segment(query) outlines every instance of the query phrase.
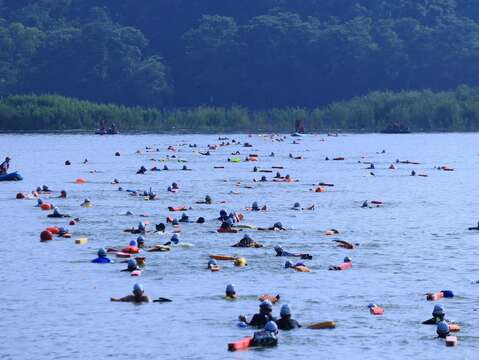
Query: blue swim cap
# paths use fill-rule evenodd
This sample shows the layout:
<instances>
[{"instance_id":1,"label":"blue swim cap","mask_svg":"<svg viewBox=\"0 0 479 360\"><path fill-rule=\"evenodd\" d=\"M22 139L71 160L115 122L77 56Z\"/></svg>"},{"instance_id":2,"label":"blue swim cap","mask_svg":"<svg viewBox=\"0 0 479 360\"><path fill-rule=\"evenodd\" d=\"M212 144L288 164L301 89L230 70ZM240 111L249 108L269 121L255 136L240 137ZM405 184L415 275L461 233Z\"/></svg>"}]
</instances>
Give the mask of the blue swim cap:
<instances>
[{"instance_id":1,"label":"blue swim cap","mask_svg":"<svg viewBox=\"0 0 479 360\"><path fill-rule=\"evenodd\" d=\"M244 322L240 322L236 325L240 328L247 328L248 326L248 324Z\"/></svg>"},{"instance_id":2,"label":"blue swim cap","mask_svg":"<svg viewBox=\"0 0 479 360\"><path fill-rule=\"evenodd\" d=\"M436 306L435 304L432 314L434 316L444 316L445 314L445 310L443 306L439 304L437 304Z\"/></svg>"},{"instance_id":3,"label":"blue swim cap","mask_svg":"<svg viewBox=\"0 0 479 360\"><path fill-rule=\"evenodd\" d=\"M250 240L251 240L251 237L247 234L246 233L243 237L243 239Z\"/></svg>"},{"instance_id":4,"label":"blue swim cap","mask_svg":"<svg viewBox=\"0 0 479 360\"><path fill-rule=\"evenodd\" d=\"M283 253L283 248L279 245L275 245L274 248L274 250L281 253L282 251Z\"/></svg>"},{"instance_id":5,"label":"blue swim cap","mask_svg":"<svg viewBox=\"0 0 479 360\"><path fill-rule=\"evenodd\" d=\"M276 222L273 227L282 229L283 227L281 222Z\"/></svg>"},{"instance_id":6,"label":"blue swim cap","mask_svg":"<svg viewBox=\"0 0 479 360\"><path fill-rule=\"evenodd\" d=\"M230 293L234 294L236 293L235 289L234 284L228 284L226 287L226 293Z\"/></svg>"},{"instance_id":7,"label":"blue swim cap","mask_svg":"<svg viewBox=\"0 0 479 360\"><path fill-rule=\"evenodd\" d=\"M179 223L177 219L175 218L174 220L173 218L172 225L176 225L174 226L179 225Z\"/></svg>"},{"instance_id":8,"label":"blue swim cap","mask_svg":"<svg viewBox=\"0 0 479 360\"><path fill-rule=\"evenodd\" d=\"M253 202L252 207L253 208L258 208L259 207L257 202L255 202L257 201Z\"/></svg>"},{"instance_id":9,"label":"blue swim cap","mask_svg":"<svg viewBox=\"0 0 479 360\"><path fill-rule=\"evenodd\" d=\"M437 325L437 330L436 330L438 335L441 336L441 335L444 336L448 334L449 334L449 326L446 321L440 321Z\"/></svg>"},{"instance_id":10,"label":"blue swim cap","mask_svg":"<svg viewBox=\"0 0 479 360\"><path fill-rule=\"evenodd\" d=\"M344 261L345 263L352 262L352 259L348 256L347 255L344 259Z\"/></svg>"},{"instance_id":11,"label":"blue swim cap","mask_svg":"<svg viewBox=\"0 0 479 360\"><path fill-rule=\"evenodd\" d=\"M289 260L288 259L285 263L285 266L283 267L288 268L293 267L293 263Z\"/></svg>"},{"instance_id":12,"label":"blue swim cap","mask_svg":"<svg viewBox=\"0 0 479 360\"><path fill-rule=\"evenodd\" d=\"M137 242L136 240L132 240L129 242L129 246L136 247L137 247Z\"/></svg>"},{"instance_id":13,"label":"blue swim cap","mask_svg":"<svg viewBox=\"0 0 479 360\"><path fill-rule=\"evenodd\" d=\"M280 313L281 316L286 316L291 315L291 309L289 305L288 304L284 304L281 308Z\"/></svg>"},{"instance_id":14,"label":"blue swim cap","mask_svg":"<svg viewBox=\"0 0 479 360\"><path fill-rule=\"evenodd\" d=\"M297 201L294 205L294 208L299 208L300 207L300 203L298 202Z\"/></svg>"},{"instance_id":15,"label":"blue swim cap","mask_svg":"<svg viewBox=\"0 0 479 360\"><path fill-rule=\"evenodd\" d=\"M39 205L42 205L43 203L43 201L40 197L37 201L38 206Z\"/></svg>"},{"instance_id":16,"label":"blue swim cap","mask_svg":"<svg viewBox=\"0 0 479 360\"><path fill-rule=\"evenodd\" d=\"M272 321L268 321L265 326L265 329L266 331L276 333L278 331L278 327L276 323L277 322Z\"/></svg>"},{"instance_id":17,"label":"blue swim cap","mask_svg":"<svg viewBox=\"0 0 479 360\"><path fill-rule=\"evenodd\" d=\"M173 234L173 235L170 240L172 242L175 244L178 244L180 240L179 239L177 235L178 234Z\"/></svg>"},{"instance_id":18,"label":"blue swim cap","mask_svg":"<svg viewBox=\"0 0 479 360\"><path fill-rule=\"evenodd\" d=\"M106 257L107 255L107 253L105 249L103 248L99 248L101 249L98 249L97 255L100 257Z\"/></svg>"},{"instance_id":19,"label":"blue swim cap","mask_svg":"<svg viewBox=\"0 0 479 360\"><path fill-rule=\"evenodd\" d=\"M135 259L129 259L127 263L128 270L129 269L137 268L137 263Z\"/></svg>"},{"instance_id":20,"label":"blue swim cap","mask_svg":"<svg viewBox=\"0 0 479 360\"><path fill-rule=\"evenodd\" d=\"M370 309L376 307L377 307L377 305L373 303L369 303L371 304L368 304L368 308Z\"/></svg>"},{"instance_id":21,"label":"blue swim cap","mask_svg":"<svg viewBox=\"0 0 479 360\"><path fill-rule=\"evenodd\" d=\"M224 217L227 216L227 212L223 209L221 210L220 211L220 216Z\"/></svg>"},{"instance_id":22,"label":"blue swim cap","mask_svg":"<svg viewBox=\"0 0 479 360\"><path fill-rule=\"evenodd\" d=\"M208 266L217 266L217 263L215 259L210 259L208 262Z\"/></svg>"},{"instance_id":23,"label":"blue swim cap","mask_svg":"<svg viewBox=\"0 0 479 360\"><path fill-rule=\"evenodd\" d=\"M145 224L143 222L139 222L138 228L142 230L146 229L145 228Z\"/></svg>"},{"instance_id":24,"label":"blue swim cap","mask_svg":"<svg viewBox=\"0 0 479 360\"><path fill-rule=\"evenodd\" d=\"M144 292L144 289L142 285L137 283L136 283L133 288L133 293Z\"/></svg>"},{"instance_id":25,"label":"blue swim cap","mask_svg":"<svg viewBox=\"0 0 479 360\"><path fill-rule=\"evenodd\" d=\"M265 309L272 310L272 303L268 300L266 300L261 302L259 307L261 308L259 309Z\"/></svg>"},{"instance_id":26,"label":"blue swim cap","mask_svg":"<svg viewBox=\"0 0 479 360\"><path fill-rule=\"evenodd\" d=\"M144 243L145 241L145 237L143 235L139 235L141 236L138 236L136 241L138 242L136 243Z\"/></svg>"}]
</instances>

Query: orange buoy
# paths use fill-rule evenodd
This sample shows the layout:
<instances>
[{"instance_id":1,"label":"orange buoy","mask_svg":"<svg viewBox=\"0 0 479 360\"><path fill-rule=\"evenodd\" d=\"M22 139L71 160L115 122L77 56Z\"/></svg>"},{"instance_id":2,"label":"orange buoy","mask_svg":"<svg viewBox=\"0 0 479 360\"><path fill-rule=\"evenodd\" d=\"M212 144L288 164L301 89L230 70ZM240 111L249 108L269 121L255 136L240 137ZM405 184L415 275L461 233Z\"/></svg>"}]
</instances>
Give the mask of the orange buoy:
<instances>
[{"instance_id":1,"label":"orange buoy","mask_svg":"<svg viewBox=\"0 0 479 360\"><path fill-rule=\"evenodd\" d=\"M45 203L41 204L40 208L43 210L48 211L46 210L50 210L52 209L52 205L48 203Z\"/></svg>"},{"instance_id":2,"label":"orange buoy","mask_svg":"<svg viewBox=\"0 0 479 360\"><path fill-rule=\"evenodd\" d=\"M352 268L352 263L350 260L349 262L345 262L341 264L338 266L340 270L347 270Z\"/></svg>"},{"instance_id":3,"label":"orange buoy","mask_svg":"<svg viewBox=\"0 0 479 360\"><path fill-rule=\"evenodd\" d=\"M78 178L75 180L75 184L84 184L88 181L86 179L82 178Z\"/></svg>"},{"instance_id":4,"label":"orange buoy","mask_svg":"<svg viewBox=\"0 0 479 360\"><path fill-rule=\"evenodd\" d=\"M459 332L461 329L460 325L458 324L449 324L449 331L452 332Z\"/></svg>"},{"instance_id":5,"label":"orange buoy","mask_svg":"<svg viewBox=\"0 0 479 360\"><path fill-rule=\"evenodd\" d=\"M267 300L274 304L280 300L280 295L275 295L263 294L257 299L261 301L265 301Z\"/></svg>"},{"instance_id":6,"label":"orange buoy","mask_svg":"<svg viewBox=\"0 0 479 360\"><path fill-rule=\"evenodd\" d=\"M374 306L370 307L370 313L373 315L383 315L384 313L384 309L378 306Z\"/></svg>"},{"instance_id":7,"label":"orange buoy","mask_svg":"<svg viewBox=\"0 0 479 360\"><path fill-rule=\"evenodd\" d=\"M252 346L253 344L253 338L251 337L247 337L243 339L238 341L233 342L228 344L228 350L231 351L243 350L248 348Z\"/></svg>"},{"instance_id":8,"label":"orange buoy","mask_svg":"<svg viewBox=\"0 0 479 360\"><path fill-rule=\"evenodd\" d=\"M179 205L181 206L171 207L173 206L168 207L168 210L173 212L186 211L188 210L187 206L183 205Z\"/></svg>"},{"instance_id":9,"label":"orange buoy","mask_svg":"<svg viewBox=\"0 0 479 360\"><path fill-rule=\"evenodd\" d=\"M58 235L60 233L60 229L57 227L49 227L45 230L47 231L51 233L51 234Z\"/></svg>"},{"instance_id":10,"label":"orange buoy","mask_svg":"<svg viewBox=\"0 0 479 360\"><path fill-rule=\"evenodd\" d=\"M213 254L208 256L212 259L219 260L225 260L229 261L232 260L236 260L237 258L238 257L227 255L225 255Z\"/></svg>"}]
</instances>

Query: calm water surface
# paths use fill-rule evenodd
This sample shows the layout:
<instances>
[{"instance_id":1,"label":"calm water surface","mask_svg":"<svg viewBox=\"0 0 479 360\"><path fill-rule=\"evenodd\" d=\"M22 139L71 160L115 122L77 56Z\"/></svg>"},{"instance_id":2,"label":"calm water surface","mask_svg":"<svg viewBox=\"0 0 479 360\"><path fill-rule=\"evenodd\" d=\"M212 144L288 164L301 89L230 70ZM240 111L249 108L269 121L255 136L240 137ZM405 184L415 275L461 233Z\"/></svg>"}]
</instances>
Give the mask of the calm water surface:
<instances>
[{"instance_id":1,"label":"calm water surface","mask_svg":"<svg viewBox=\"0 0 479 360\"><path fill-rule=\"evenodd\" d=\"M179 171L182 164L169 161L170 171L134 175L139 166L164 166L151 160L166 157L168 145L196 143L199 150L218 141L216 136L188 135L172 136L0 135L0 156L9 155L13 158L12 170L20 171L25 181L0 184L0 215L2 227L3 264L0 268L0 354L2 359L173 359L198 359L217 358L244 359L308 357L328 359L407 359L479 359L478 251L479 234L465 230L478 221L479 134L430 134L426 135L354 135L337 137L305 136L299 145L292 144L292 137L280 143L265 137L234 136L237 140L251 142L255 147L227 146L204 157L186 146L178 146L177 157L187 160L192 172ZM130 209L134 214L149 213L151 223L163 222L168 214L167 205L191 204L190 218L206 217L206 225L185 224L180 239L194 246L190 248L176 247L169 253L147 253L147 267L140 280L149 296L173 298L173 303L139 305L109 302L110 297L128 295L136 279L121 271L125 264L100 265L90 264L100 246L124 246L133 238L121 230L136 225L142 217L120 215ZM331 331L300 330L280 333L280 345L274 349L227 353L227 343L251 334L251 330L236 327L238 314L254 315L258 305L257 296L263 293L279 293L301 323L335 319L338 328ZM39 243L39 233L47 226L64 224L63 220L48 219L30 200L14 200L17 191L30 191L45 183L54 191L67 190L70 198L52 200L63 211L82 218L79 224L71 228L75 236L89 237L88 245L75 245L73 239ZM234 249L229 247L243 235L214 233L218 225L214 220L221 208L246 213L245 223L267 227L280 220L290 231L278 233L247 232L266 247L259 249ZM458 296L442 301L449 319L461 323L458 348L448 348L435 337L435 327L420 325L420 321L429 318L434 304L425 300L424 292L451 289ZM286 250L313 253L314 259L306 262L312 273L297 273L283 268L285 258L274 257L273 245L281 244ZM239 269L226 262L218 274L205 270L209 253L238 254L248 259L249 267ZM251 182L263 174L251 172L254 167L285 166L281 172L301 181L293 184ZM159 195L159 201L145 201L118 191L118 186L109 183L117 177L125 188L142 189L152 187ZM339 239L361 244L354 251L337 248L332 238L322 235L329 228L340 229ZM227 163L226 158L235 151L260 154L259 163ZM354 269L344 272L327 271L328 265L340 263L345 256L353 257ZM229 303L222 298L227 283L234 283L242 299ZM385 307L385 316L371 317L366 306L372 301ZM309 191L318 182L331 182L337 185L323 194ZM244 210L254 201L268 205L269 212L249 213ZM360 204L365 200L384 200L384 208L362 209ZM421 165L398 165L398 170L387 169L396 159L420 161ZM297 212L290 209L296 200L303 206L316 204L316 211ZM226 204L194 205L207 194ZM169 236L147 235L147 244L166 242ZM167 193L166 188L175 180L183 188L179 194ZM155 145L161 152L134 154L147 145ZM359 160L375 162L374 178ZM432 167L446 164L456 169L455 173L439 171ZM95 206L87 210L79 206L86 196ZM324 161L325 157L345 156L346 161ZM89 181L84 185L75 185L72 181L81 176ZM426 178L409 176L411 170L430 175ZM290 160L287 154L303 155L305 160ZM274 314L279 314L280 305L275 305ZM90 159L87 165L80 164L84 158ZM63 165L68 158L73 166Z\"/></svg>"}]
</instances>

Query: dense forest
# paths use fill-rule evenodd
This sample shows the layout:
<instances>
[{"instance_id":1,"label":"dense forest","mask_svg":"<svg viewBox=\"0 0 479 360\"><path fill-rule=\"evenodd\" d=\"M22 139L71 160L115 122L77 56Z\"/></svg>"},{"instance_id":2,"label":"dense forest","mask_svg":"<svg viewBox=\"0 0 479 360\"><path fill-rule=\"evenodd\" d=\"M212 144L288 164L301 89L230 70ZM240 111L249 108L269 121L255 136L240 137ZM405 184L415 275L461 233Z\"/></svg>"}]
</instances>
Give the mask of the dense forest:
<instances>
[{"instance_id":1,"label":"dense forest","mask_svg":"<svg viewBox=\"0 0 479 360\"><path fill-rule=\"evenodd\" d=\"M382 111L382 119L372 115L370 107L379 108L379 100L391 105L403 97L402 107L421 101L457 99L458 93L465 90L469 99L478 97L474 89L479 83L479 0L469 0L148 0L0 0L0 95L3 99L1 109L12 109L5 104L22 99L17 95L54 94L95 102L115 104L104 107L142 112L139 129L149 123L166 124L165 114L187 114L199 109L215 114L215 109L222 109L223 115L234 111L249 114L249 122L275 110L293 115L298 108L309 118L320 110L322 121L310 126L374 129L388 121L408 121L413 129L449 129L449 119L439 121L434 117L442 116L438 106L445 106L444 115L454 118L453 124L468 129L479 129L479 119L471 117L476 111L467 112L467 118L455 119L465 115L461 104L428 104L432 113L412 116L415 110L399 110L400 106ZM1 127L11 126L10 114L0 114ZM56 104L77 101L57 98ZM79 126L85 121L76 119Z\"/></svg>"}]
</instances>

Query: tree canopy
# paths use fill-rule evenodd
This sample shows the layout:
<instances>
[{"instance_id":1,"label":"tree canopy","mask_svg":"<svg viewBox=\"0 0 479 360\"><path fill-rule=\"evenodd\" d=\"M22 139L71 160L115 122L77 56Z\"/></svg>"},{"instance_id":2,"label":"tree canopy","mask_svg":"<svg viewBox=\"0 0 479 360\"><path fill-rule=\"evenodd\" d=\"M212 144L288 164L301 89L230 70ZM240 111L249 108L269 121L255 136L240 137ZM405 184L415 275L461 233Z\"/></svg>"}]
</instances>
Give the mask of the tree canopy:
<instances>
[{"instance_id":1,"label":"tree canopy","mask_svg":"<svg viewBox=\"0 0 479 360\"><path fill-rule=\"evenodd\" d=\"M479 86L479 3L474 0L314 0L291 1L281 0L27 0L0 0L0 95L53 93L88 100L134 106L177 108L200 106L241 106L253 109L267 109L275 107L316 107L368 94L372 91L410 91L428 89L438 92L454 89L460 85Z\"/></svg>"}]
</instances>

